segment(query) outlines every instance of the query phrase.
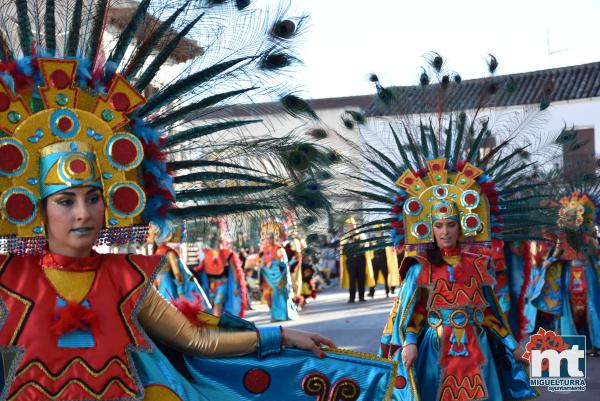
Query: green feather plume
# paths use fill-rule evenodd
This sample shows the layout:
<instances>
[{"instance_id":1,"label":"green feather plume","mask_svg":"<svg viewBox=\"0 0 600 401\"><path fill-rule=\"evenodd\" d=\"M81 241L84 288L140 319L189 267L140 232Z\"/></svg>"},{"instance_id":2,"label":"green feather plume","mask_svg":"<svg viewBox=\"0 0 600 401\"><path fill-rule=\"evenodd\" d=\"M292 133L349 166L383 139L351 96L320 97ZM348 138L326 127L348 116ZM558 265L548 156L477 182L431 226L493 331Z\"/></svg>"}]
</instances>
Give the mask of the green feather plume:
<instances>
[{"instance_id":1,"label":"green feather plume","mask_svg":"<svg viewBox=\"0 0 600 401\"><path fill-rule=\"evenodd\" d=\"M136 81L135 88L139 91L143 90L146 86L150 84L163 64L165 63L172 53L177 47L181 41L205 14L203 13L193 20L171 40L165 45L155 57L146 69Z\"/></svg>"},{"instance_id":2,"label":"green feather plume","mask_svg":"<svg viewBox=\"0 0 600 401\"><path fill-rule=\"evenodd\" d=\"M73 57L77 55L77 50L79 46L79 42L82 19L82 14L83 0L76 0L71 19L71 25L69 31L67 42L66 55Z\"/></svg>"},{"instance_id":3,"label":"green feather plume","mask_svg":"<svg viewBox=\"0 0 600 401\"><path fill-rule=\"evenodd\" d=\"M143 107L136 111L136 115L144 117L148 115L157 109L169 103L178 97L192 89L218 76L233 67L243 62L252 60L254 57L242 57L216 64L188 76L170 85L150 98Z\"/></svg>"},{"instance_id":4,"label":"green feather plume","mask_svg":"<svg viewBox=\"0 0 600 401\"><path fill-rule=\"evenodd\" d=\"M56 26L55 15L55 0L46 0L45 21L45 39L46 49L50 54L54 54L56 49L56 41L55 30Z\"/></svg>"},{"instance_id":5,"label":"green feather plume","mask_svg":"<svg viewBox=\"0 0 600 401\"><path fill-rule=\"evenodd\" d=\"M170 135L165 139L165 147L169 148L184 142L190 143L202 137L210 135L214 133L240 127L251 124L262 122L262 120L233 120L231 121L227 121L215 123L208 125L194 127L178 133Z\"/></svg>"},{"instance_id":6,"label":"green feather plume","mask_svg":"<svg viewBox=\"0 0 600 401\"><path fill-rule=\"evenodd\" d=\"M153 127L162 127L171 125L180 120L187 117L192 113L198 112L208 107L213 106L223 101L255 89L256 88L252 87L214 95L210 96L199 101L182 107L170 113L167 113L151 121L150 125Z\"/></svg>"},{"instance_id":7,"label":"green feather plume","mask_svg":"<svg viewBox=\"0 0 600 401\"><path fill-rule=\"evenodd\" d=\"M32 42L32 33L30 21L28 13L28 5L26 0L17 0L15 1L18 19L19 37L22 51L25 56L29 56L31 54Z\"/></svg>"}]
</instances>

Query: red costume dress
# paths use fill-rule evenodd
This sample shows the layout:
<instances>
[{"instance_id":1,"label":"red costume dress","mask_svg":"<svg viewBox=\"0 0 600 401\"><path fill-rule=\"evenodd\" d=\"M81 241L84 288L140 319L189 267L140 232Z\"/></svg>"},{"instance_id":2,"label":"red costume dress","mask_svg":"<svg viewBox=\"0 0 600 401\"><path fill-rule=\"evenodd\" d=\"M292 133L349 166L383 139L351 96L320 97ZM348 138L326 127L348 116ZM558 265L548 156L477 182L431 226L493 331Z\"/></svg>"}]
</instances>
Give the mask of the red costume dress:
<instances>
[{"instance_id":1,"label":"red costume dress","mask_svg":"<svg viewBox=\"0 0 600 401\"><path fill-rule=\"evenodd\" d=\"M160 264L160 257L110 254L102 255L95 253L89 258L71 258L46 252L41 256L0 256L0 295L9 312L0 331L0 348L10 348L17 353L16 371L10 372L6 383L10 385L7 400L38 400L52 398L75 400L132 398L138 393L134 378L129 352L138 349L147 349L149 345L138 324L136 317L144 297Z\"/></svg>"}]
</instances>

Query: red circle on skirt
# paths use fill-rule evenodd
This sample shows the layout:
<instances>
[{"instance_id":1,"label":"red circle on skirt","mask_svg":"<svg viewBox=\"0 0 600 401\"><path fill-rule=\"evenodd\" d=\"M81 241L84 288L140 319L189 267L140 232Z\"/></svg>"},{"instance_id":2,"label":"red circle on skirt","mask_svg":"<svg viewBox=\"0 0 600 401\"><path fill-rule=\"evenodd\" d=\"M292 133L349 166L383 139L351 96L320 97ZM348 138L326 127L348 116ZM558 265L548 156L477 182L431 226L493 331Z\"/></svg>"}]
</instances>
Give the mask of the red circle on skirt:
<instances>
[{"instance_id":1,"label":"red circle on skirt","mask_svg":"<svg viewBox=\"0 0 600 401\"><path fill-rule=\"evenodd\" d=\"M257 368L253 368L248 371L245 375L243 379L243 384L246 389L250 392L255 394L259 394L265 392L269 388L271 380L269 373L262 369Z\"/></svg>"},{"instance_id":2,"label":"red circle on skirt","mask_svg":"<svg viewBox=\"0 0 600 401\"><path fill-rule=\"evenodd\" d=\"M400 389L402 389L406 387L407 382L405 377L403 376L397 376L395 379L395 388Z\"/></svg>"}]
</instances>

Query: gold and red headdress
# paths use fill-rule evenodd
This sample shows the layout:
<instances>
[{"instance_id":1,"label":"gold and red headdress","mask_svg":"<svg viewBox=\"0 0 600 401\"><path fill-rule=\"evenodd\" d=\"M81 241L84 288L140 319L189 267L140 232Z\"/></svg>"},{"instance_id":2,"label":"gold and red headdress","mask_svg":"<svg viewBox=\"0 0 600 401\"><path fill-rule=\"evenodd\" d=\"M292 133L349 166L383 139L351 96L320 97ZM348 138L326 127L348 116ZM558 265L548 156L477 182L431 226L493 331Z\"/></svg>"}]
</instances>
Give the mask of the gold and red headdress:
<instances>
[{"instance_id":1,"label":"gold and red headdress","mask_svg":"<svg viewBox=\"0 0 600 401\"><path fill-rule=\"evenodd\" d=\"M470 240L477 242L484 242L491 241L490 207L488 198L482 191L476 180L484 172L470 163L465 163L459 171L447 171L445 157L431 160L427 160L427 170L416 173L409 169L404 172L395 183L402 189L396 200L395 210L404 227L408 227L407 232L403 232L405 245L419 245L433 242L432 224L435 220L449 218L459 221L462 229L460 241Z\"/></svg>"},{"instance_id":2,"label":"gold and red headdress","mask_svg":"<svg viewBox=\"0 0 600 401\"><path fill-rule=\"evenodd\" d=\"M9 250L15 252L32 252L39 250L44 241L45 230L41 217L41 200L66 188L81 186L94 186L102 189L105 205L105 229L100 240L109 243L125 243L133 240L141 241L145 235L147 219L142 218L143 212L148 217L146 190L141 165L144 160L145 144L134 130L128 115L146 101L121 75L115 74L107 86L105 95L81 88L77 79L79 61L75 59L36 58L36 68L32 68L32 86L14 92L0 78L0 128L6 135L0 139L0 211L0 236L10 240Z\"/></svg>"}]
</instances>

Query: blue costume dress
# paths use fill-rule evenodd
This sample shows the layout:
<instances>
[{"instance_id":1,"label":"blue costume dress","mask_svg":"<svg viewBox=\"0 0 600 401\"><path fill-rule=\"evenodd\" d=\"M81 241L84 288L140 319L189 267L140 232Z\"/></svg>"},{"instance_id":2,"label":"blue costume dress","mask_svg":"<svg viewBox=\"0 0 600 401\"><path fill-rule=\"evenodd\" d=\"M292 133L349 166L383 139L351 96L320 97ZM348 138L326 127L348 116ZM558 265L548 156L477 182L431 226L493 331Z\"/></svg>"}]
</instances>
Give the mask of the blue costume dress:
<instances>
[{"instance_id":1,"label":"blue costume dress","mask_svg":"<svg viewBox=\"0 0 600 401\"><path fill-rule=\"evenodd\" d=\"M443 266L432 265L426 258L419 256L405 258L400 268L402 284L382 337L380 355L398 361L398 370L393 400L449 401L483 399L500 401L504 399L521 400L536 397L536 391L530 387L528 375L511 353L518 346L510 331L493 290L494 281L492 264L487 256L463 252L458 255L445 258L447 264ZM407 370L401 360L402 347L410 344L417 344L418 356L411 369Z\"/></svg>"},{"instance_id":2,"label":"blue costume dress","mask_svg":"<svg viewBox=\"0 0 600 401\"><path fill-rule=\"evenodd\" d=\"M563 251L558 257L551 257L546 260L551 263L540 272L540 277L532 293L531 304L540 311L556 316L557 327L551 327L558 329L561 335L586 335L588 344L600 349L600 262L595 254L586 255L581 252L577 252L565 243L561 243L561 247Z\"/></svg>"},{"instance_id":3,"label":"blue costume dress","mask_svg":"<svg viewBox=\"0 0 600 401\"><path fill-rule=\"evenodd\" d=\"M158 284L157 288L163 297L173 303L175 303L179 300L185 300L190 303L195 304L202 310L206 311L210 311L210 304L206 295L188 268L184 264L176 251L172 248L166 245L161 245L157 247L155 254L160 255L166 255L172 251L177 257L178 267L183 277L183 283L181 284L176 280L169 266L163 271L158 274L157 279Z\"/></svg>"},{"instance_id":4,"label":"blue costume dress","mask_svg":"<svg viewBox=\"0 0 600 401\"><path fill-rule=\"evenodd\" d=\"M270 307L272 320L277 321L294 320L298 318L298 312L296 306L293 301L293 291L291 281L291 277L287 263L283 260L279 260L276 258L271 261L269 265L261 268L260 273L271 289L271 302Z\"/></svg>"}]
</instances>

